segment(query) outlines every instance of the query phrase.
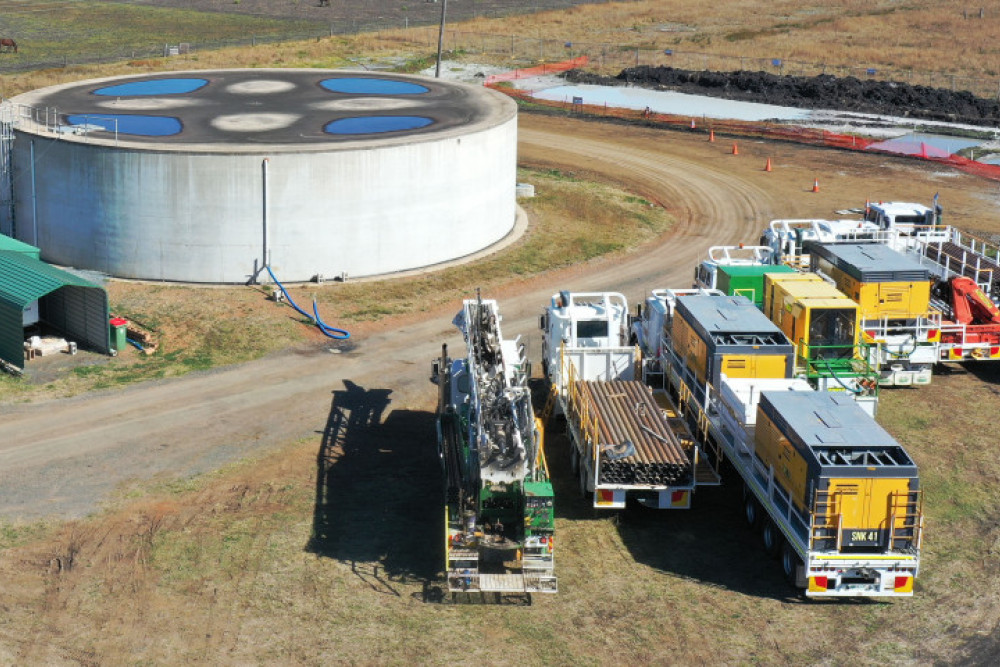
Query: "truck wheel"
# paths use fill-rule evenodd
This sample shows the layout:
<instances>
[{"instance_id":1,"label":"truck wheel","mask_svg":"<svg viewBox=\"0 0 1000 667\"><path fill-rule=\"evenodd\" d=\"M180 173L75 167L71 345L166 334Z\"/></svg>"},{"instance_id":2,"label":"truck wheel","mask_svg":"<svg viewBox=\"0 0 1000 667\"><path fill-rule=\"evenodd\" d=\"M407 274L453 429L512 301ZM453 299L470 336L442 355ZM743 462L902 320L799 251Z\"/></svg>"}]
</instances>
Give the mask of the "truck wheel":
<instances>
[{"instance_id":1,"label":"truck wheel","mask_svg":"<svg viewBox=\"0 0 1000 667\"><path fill-rule=\"evenodd\" d=\"M782 544L780 559L783 573L790 586L797 587L797 569L801 564L801 560L788 542L784 541Z\"/></svg>"},{"instance_id":2,"label":"truck wheel","mask_svg":"<svg viewBox=\"0 0 1000 667\"><path fill-rule=\"evenodd\" d=\"M575 475L579 475L580 467L579 454L576 446L571 443L570 450L570 462L571 472Z\"/></svg>"},{"instance_id":3,"label":"truck wheel","mask_svg":"<svg viewBox=\"0 0 1000 667\"><path fill-rule=\"evenodd\" d=\"M764 519L762 529L762 539L765 552L770 556L777 556L781 546L783 538L779 530L771 519Z\"/></svg>"},{"instance_id":4,"label":"truck wheel","mask_svg":"<svg viewBox=\"0 0 1000 667\"><path fill-rule=\"evenodd\" d=\"M760 515L760 507L755 497L749 492L744 499L744 517L748 525L752 528L757 526Z\"/></svg>"}]
</instances>

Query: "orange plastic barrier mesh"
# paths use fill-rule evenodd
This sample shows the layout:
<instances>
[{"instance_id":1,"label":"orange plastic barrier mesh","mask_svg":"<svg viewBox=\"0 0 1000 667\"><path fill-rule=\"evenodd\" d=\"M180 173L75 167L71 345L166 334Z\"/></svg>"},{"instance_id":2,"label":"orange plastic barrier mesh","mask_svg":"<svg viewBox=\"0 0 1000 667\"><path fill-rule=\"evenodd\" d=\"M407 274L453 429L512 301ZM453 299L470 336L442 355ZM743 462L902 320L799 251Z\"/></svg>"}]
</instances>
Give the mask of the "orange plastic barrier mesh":
<instances>
[{"instance_id":1,"label":"orange plastic barrier mesh","mask_svg":"<svg viewBox=\"0 0 1000 667\"><path fill-rule=\"evenodd\" d=\"M926 160L943 164L986 179L1000 181L1000 165L982 163L927 147L913 154L881 149L874 145L883 142L879 139L830 132L825 130L770 123L699 118L695 129L691 128L692 117L657 113L641 110L535 99L530 91L491 86L513 98L536 105L569 110L574 114L607 117L661 126L675 126L679 129L706 134L715 133L732 136L757 137L850 150L878 152L882 154ZM553 69L581 59L577 58L572 61L511 72L487 78L486 85L499 81L508 81L542 73L540 67L548 67L547 73L557 71ZM573 67L557 70L564 71Z\"/></svg>"},{"instance_id":2,"label":"orange plastic barrier mesh","mask_svg":"<svg viewBox=\"0 0 1000 667\"><path fill-rule=\"evenodd\" d=\"M584 66L589 62L588 56L580 56L569 60L557 63L544 64L529 68L517 69L502 73L493 75L486 77L484 85L489 86L497 82L504 81L509 81L536 76L559 73Z\"/></svg>"}]
</instances>

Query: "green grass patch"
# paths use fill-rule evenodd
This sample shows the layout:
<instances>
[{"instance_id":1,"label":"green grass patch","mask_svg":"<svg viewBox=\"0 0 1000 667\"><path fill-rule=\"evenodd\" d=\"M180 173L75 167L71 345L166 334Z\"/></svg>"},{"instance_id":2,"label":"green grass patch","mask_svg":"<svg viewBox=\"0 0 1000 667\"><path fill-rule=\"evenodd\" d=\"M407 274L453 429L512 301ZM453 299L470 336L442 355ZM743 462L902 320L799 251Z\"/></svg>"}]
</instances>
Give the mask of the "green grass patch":
<instances>
[{"instance_id":1,"label":"green grass patch","mask_svg":"<svg viewBox=\"0 0 1000 667\"><path fill-rule=\"evenodd\" d=\"M0 551L7 549L14 548L38 539L46 535L52 530L53 526L46 521L22 522L14 522L0 519Z\"/></svg>"},{"instance_id":2,"label":"green grass patch","mask_svg":"<svg viewBox=\"0 0 1000 667\"><path fill-rule=\"evenodd\" d=\"M15 3L5 2L2 10L4 34L16 37L21 48L14 57L24 62L64 59L72 63L118 55L125 58L134 52L147 53L154 45L192 43L201 46L248 42L252 36L274 39L281 37L315 33L322 25L314 21L260 17L243 14L174 9L111 2L61 3L45 12L45 2Z\"/></svg>"}]
</instances>

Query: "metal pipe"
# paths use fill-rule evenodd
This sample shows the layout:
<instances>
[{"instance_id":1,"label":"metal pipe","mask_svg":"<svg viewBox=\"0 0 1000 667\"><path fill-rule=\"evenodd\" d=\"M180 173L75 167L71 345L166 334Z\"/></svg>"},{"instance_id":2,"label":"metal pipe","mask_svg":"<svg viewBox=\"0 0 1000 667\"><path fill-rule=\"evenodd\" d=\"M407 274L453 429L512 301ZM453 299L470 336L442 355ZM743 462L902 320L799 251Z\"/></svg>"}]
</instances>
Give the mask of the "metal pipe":
<instances>
[{"instance_id":1,"label":"metal pipe","mask_svg":"<svg viewBox=\"0 0 1000 667\"><path fill-rule=\"evenodd\" d=\"M40 248L38 241L37 222L37 201L36 180L35 157L35 141L33 138L29 144L30 170L31 193L32 205L33 245Z\"/></svg>"},{"instance_id":2,"label":"metal pipe","mask_svg":"<svg viewBox=\"0 0 1000 667\"><path fill-rule=\"evenodd\" d=\"M269 237L270 231L268 223L268 201L269 173L268 169L269 165L269 158L262 159L262 237L262 261L265 266L270 266L270 259L269 255L270 249Z\"/></svg>"},{"instance_id":3,"label":"metal pipe","mask_svg":"<svg viewBox=\"0 0 1000 667\"><path fill-rule=\"evenodd\" d=\"M437 55L435 71L435 78L440 78L440 74L442 50L445 24L447 4L447 0L440 0L442 1L437 50Z\"/></svg>"}]
</instances>

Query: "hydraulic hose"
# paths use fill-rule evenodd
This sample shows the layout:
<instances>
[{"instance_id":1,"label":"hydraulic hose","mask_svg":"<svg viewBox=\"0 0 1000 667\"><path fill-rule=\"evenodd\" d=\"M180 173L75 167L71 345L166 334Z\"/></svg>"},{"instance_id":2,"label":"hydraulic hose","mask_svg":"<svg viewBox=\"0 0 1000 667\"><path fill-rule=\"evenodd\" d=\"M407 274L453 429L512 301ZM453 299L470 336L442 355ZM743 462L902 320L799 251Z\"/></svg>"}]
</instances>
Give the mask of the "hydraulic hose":
<instances>
[{"instance_id":1,"label":"hydraulic hose","mask_svg":"<svg viewBox=\"0 0 1000 667\"><path fill-rule=\"evenodd\" d=\"M823 359L824 364L831 377L844 389L848 392L858 395L863 393L863 389L853 389L842 381L840 377L835 372L827 359Z\"/></svg>"},{"instance_id":2,"label":"hydraulic hose","mask_svg":"<svg viewBox=\"0 0 1000 667\"><path fill-rule=\"evenodd\" d=\"M340 340L348 339L351 334L347 331L339 328L331 327L323 322L318 313L317 304L315 298L313 300L313 314L308 313L297 305L281 282L275 276L269 265L265 265L270 277L279 288L287 301L296 311L313 322L322 333L331 339Z\"/></svg>"}]
</instances>

